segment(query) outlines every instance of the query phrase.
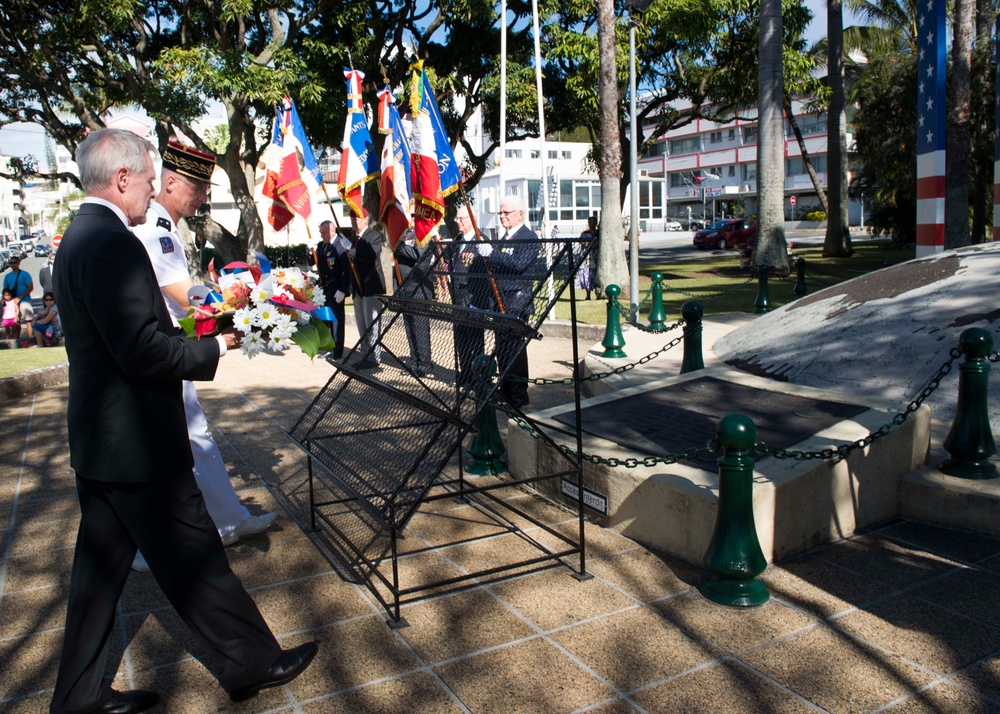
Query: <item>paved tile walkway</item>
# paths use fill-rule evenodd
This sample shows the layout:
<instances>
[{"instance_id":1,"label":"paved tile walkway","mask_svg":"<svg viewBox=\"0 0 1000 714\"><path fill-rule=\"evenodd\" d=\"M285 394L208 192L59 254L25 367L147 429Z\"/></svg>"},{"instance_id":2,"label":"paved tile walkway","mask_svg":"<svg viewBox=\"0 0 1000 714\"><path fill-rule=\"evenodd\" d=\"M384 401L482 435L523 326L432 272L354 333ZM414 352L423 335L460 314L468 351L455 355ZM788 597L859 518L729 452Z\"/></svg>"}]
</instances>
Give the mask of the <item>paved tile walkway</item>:
<instances>
[{"instance_id":1,"label":"paved tile walkway","mask_svg":"<svg viewBox=\"0 0 1000 714\"><path fill-rule=\"evenodd\" d=\"M769 567L765 575L773 596L768 605L752 610L722 609L701 597L696 588L705 573L691 565L656 554L611 531L588 525L588 582L575 581L567 567L527 574L404 606L408 627L392 631L369 591L341 576L301 525L307 520L306 460L284 434L332 372L328 364L288 356L224 359L217 380L199 391L239 493L252 512L278 510L277 527L228 549L231 562L285 647L315 638L323 643L317 661L301 678L241 705L232 705L198 658L202 656L149 574L133 573L120 604L114 653L119 688L146 687L161 692L164 712L252 711L325 712L819 712L1000 712L1000 541L901 520ZM3 404L0 447L0 712L45 712L55 676L78 513L66 447L64 386ZM402 558L403 582L446 577L519 554L525 542L465 503L444 500L414 516L404 541L407 551L466 534L486 537L476 543ZM531 346L533 376L566 376L571 358L567 340L548 338ZM511 490L505 497L557 528L574 528L573 516L527 493ZM566 398L557 388L531 387L532 408L543 408Z\"/></svg>"}]
</instances>

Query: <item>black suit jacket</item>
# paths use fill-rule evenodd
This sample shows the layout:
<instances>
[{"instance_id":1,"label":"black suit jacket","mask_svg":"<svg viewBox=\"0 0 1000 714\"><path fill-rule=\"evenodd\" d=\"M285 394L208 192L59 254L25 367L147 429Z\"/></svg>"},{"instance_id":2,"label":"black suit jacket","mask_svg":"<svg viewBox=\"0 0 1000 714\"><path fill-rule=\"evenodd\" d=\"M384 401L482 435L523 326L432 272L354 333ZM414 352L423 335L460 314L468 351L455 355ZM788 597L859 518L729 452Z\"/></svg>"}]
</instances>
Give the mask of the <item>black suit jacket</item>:
<instances>
[{"instance_id":1,"label":"black suit jacket","mask_svg":"<svg viewBox=\"0 0 1000 714\"><path fill-rule=\"evenodd\" d=\"M111 210L103 206L85 203L64 235L53 278L69 362L68 427L72 466L79 476L102 481L125 482L150 481L190 469L193 464L182 397L182 380L212 380L219 360L219 345L215 339L192 340L178 334L172 323L144 247Z\"/></svg>"},{"instance_id":2,"label":"black suit jacket","mask_svg":"<svg viewBox=\"0 0 1000 714\"><path fill-rule=\"evenodd\" d=\"M346 295L350 295L352 282L350 262L347 253L336 245L339 238L328 243L321 241L316 247L316 254L319 263L317 267L327 300L328 305L332 302L334 293L339 290Z\"/></svg>"},{"instance_id":3,"label":"black suit jacket","mask_svg":"<svg viewBox=\"0 0 1000 714\"><path fill-rule=\"evenodd\" d=\"M354 281L354 296L371 297L385 294L386 288L380 268L381 254L384 240L382 234L373 227L369 227L360 236L354 249L354 266L361 284L359 285Z\"/></svg>"},{"instance_id":4,"label":"black suit jacket","mask_svg":"<svg viewBox=\"0 0 1000 714\"><path fill-rule=\"evenodd\" d=\"M539 254L541 244L536 233L523 223L506 241L492 244L494 249L486 260L493 275L504 303L505 312L513 316L524 317L530 322L533 315L532 299L534 287L531 281L503 277L507 276L521 276L532 266Z\"/></svg>"}]
</instances>

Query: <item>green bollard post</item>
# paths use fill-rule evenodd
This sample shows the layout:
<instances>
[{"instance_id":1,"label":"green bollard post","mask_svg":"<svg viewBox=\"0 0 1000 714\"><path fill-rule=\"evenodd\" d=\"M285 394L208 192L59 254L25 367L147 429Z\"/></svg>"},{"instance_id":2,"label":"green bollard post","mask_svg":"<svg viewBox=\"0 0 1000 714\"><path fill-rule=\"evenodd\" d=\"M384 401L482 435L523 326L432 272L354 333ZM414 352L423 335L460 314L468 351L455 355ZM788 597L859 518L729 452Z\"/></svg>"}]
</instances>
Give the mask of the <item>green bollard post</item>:
<instances>
[{"instance_id":1,"label":"green bollard post","mask_svg":"<svg viewBox=\"0 0 1000 714\"><path fill-rule=\"evenodd\" d=\"M949 475L969 479L989 479L998 477L996 466L989 459L998 452L990 423L988 404L988 379L990 368L987 358L993 349L993 338L988 330L981 328L970 328L963 331L959 338L959 350L965 355L965 361L959 366L958 397L955 418L943 445L952 456L941 465L940 470Z\"/></svg>"},{"instance_id":2,"label":"green bollard post","mask_svg":"<svg viewBox=\"0 0 1000 714\"><path fill-rule=\"evenodd\" d=\"M759 544L754 521L752 495L754 461L748 453L756 442L757 431L753 421L745 415L731 413L720 421L716 436L725 453L718 461L720 478L717 517L713 534L705 559L713 575L698 588L709 600L731 607L749 607L763 605L770 597L766 586L758 576L765 570L767 563Z\"/></svg>"},{"instance_id":3,"label":"green bollard post","mask_svg":"<svg viewBox=\"0 0 1000 714\"><path fill-rule=\"evenodd\" d=\"M704 369L702 346L703 322L703 307L699 301L689 300L682 305L681 314L685 321L682 364L680 373L683 374Z\"/></svg>"},{"instance_id":4,"label":"green bollard post","mask_svg":"<svg viewBox=\"0 0 1000 714\"><path fill-rule=\"evenodd\" d=\"M769 267L761 264L758 268L758 280L759 278L758 292L754 306L754 314L763 314L768 312L771 306L768 290L768 277Z\"/></svg>"},{"instance_id":5,"label":"green bollard post","mask_svg":"<svg viewBox=\"0 0 1000 714\"><path fill-rule=\"evenodd\" d=\"M663 275L661 272L654 272L651 276L652 283L651 292L651 305L649 313L649 328L655 330L661 330L666 328L666 313L663 304L663 289L662 285Z\"/></svg>"},{"instance_id":6,"label":"green bollard post","mask_svg":"<svg viewBox=\"0 0 1000 714\"><path fill-rule=\"evenodd\" d=\"M622 332L620 318L621 320L618 298L621 293L621 287L612 284L607 286L605 291L608 297L607 312L607 321L605 335L601 344L605 349L601 357L610 358L622 358L627 356L623 349L625 342Z\"/></svg>"},{"instance_id":7,"label":"green bollard post","mask_svg":"<svg viewBox=\"0 0 1000 714\"><path fill-rule=\"evenodd\" d=\"M804 258L798 258L796 262L797 279L794 288L794 294L797 296L804 296L807 292L807 287L805 277L806 262Z\"/></svg>"},{"instance_id":8,"label":"green bollard post","mask_svg":"<svg viewBox=\"0 0 1000 714\"><path fill-rule=\"evenodd\" d=\"M507 471L502 459L505 449L498 427L495 409L488 401L476 418L475 426L477 431L469 447L468 452L472 458L465 468L465 472L476 475L498 475ZM487 355L480 355L474 359L472 363L476 381L477 396L484 399L488 397L496 371L495 360Z\"/></svg>"}]
</instances>

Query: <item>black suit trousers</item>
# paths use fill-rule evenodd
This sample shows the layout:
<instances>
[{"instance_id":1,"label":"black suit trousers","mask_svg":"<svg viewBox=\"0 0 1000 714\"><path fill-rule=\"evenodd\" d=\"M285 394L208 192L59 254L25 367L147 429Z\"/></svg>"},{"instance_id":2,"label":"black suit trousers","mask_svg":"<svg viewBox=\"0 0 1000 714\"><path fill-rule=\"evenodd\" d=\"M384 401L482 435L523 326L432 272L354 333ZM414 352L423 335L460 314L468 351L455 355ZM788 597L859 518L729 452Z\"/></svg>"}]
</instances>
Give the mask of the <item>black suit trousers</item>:
<instances>
[{"instance_id":1,"label":"black suit trousers","mask_svg":"<svg viewBox=\"0 0 1000 714\"><path fill-rule=\"evenodd\" d=\"M345 302L336 302L331 295L327 295L328 304L337 320L334 337L336 344L334 351L334 359L342 359L344 354L345 328Z\"/></svg>"},{"instance_id":2,"label":"black suit trousers","mask_svg":"<svg viewBox=\"0 0 1000 714\"><path fill-rule=\"evenodd\" d=\"M70 587L64 646L51 707L52 712L90 711L109 696L109 685L104 680L116 608L138 546L163 592L208 653L212 670L224 688L231 691L259 680L280 654L280 648L256 606L229 565L221 540L210 518L191 470L151 482L130 483L104 482L77 477L81 516Z\"/></svg>"}]
</instances>

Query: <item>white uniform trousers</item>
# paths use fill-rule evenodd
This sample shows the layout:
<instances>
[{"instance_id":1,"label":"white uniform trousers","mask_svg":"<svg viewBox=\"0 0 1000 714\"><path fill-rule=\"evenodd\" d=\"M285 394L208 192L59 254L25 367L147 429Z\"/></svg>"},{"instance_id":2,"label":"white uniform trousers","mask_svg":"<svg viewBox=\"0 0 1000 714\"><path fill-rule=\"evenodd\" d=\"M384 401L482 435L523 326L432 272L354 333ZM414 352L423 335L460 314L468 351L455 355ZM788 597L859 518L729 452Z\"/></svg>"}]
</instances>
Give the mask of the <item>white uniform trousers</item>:
<instances>
[{"instance_id":1,"label":"white uniform trousers","mask_svg":"<svg viewBox=\"0 0 1000 714\"><path fill-rule=\"evenodd\" d=\"M240 502L230 481L222 455L209 430L208 422L200 405L194 383L186 380L183 383L183 393L189 437L194 460L193 471L196 483L202 492L209 514L221 536L225 536L250 517L250 513Z\"/></svg>"}]
</instances>

